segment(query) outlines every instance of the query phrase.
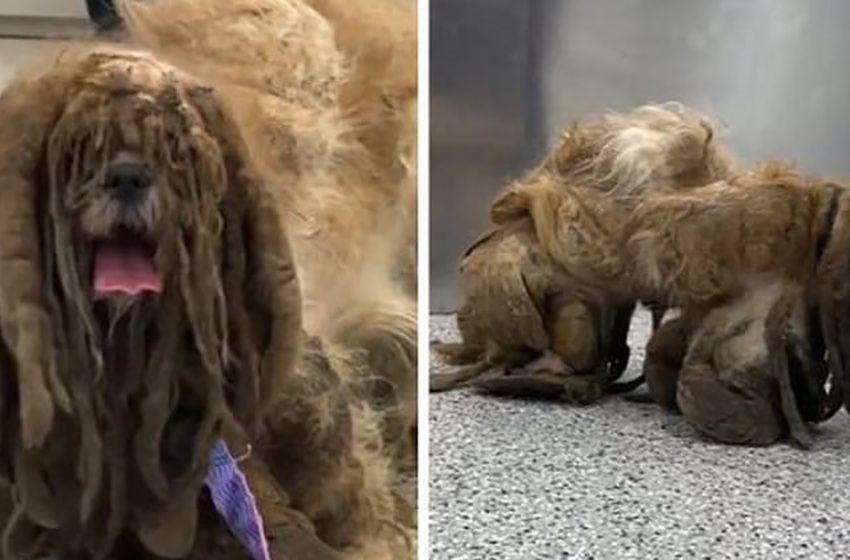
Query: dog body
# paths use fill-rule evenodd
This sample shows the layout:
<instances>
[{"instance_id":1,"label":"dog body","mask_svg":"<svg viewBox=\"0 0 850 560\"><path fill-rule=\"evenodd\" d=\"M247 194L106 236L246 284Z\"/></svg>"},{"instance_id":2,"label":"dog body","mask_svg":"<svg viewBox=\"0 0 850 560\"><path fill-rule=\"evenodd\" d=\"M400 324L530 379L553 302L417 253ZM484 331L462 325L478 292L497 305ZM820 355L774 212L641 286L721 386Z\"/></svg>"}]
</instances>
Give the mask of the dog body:
<instances>
[{"instance_id":1,"label":"dog body","mask_svg":"<svg viewBox=\"0 0 850 560\"><path fill-rule=\"evenodd\" d=\"M646 380L654 400L665 407L680 411L688 422L713 439L732 444L767 445L789 435L800 446L809 446L812 440L804 423L819 421L825 397L824 386L827 377L822 344L818 342L816 319L798 285L780 282L762 284L725 304L714 308L705 317L681 316L664 323L649 342L645 366Z\"/></svg>"},{"instance_id":2,"label":"dog body","mask_svg":"<svg viewBox=\"0 0 850 560\"><path fill-rule=\"evenodd\" d=\"M109 46L81 49L10 85L0 98L1 263L8 272L0 281L0 373L3 379L0 472L15 494L4 510L6 558L36 558L48 554L108 557L234 558L241 548L216 517L202 489L213 443L223 439L236 455L252 449L244 467L272 540L273 557L403 558L411 554L391 487L395 460L410 457L415 418L415 309L406 277L415 238L410 235L415 185L412 137L415 131L414 13L390 0L364 3L365 14L343 2L224 1L199 4L187 1L121 5L130 31L146 48L136 50ZM380 36L377 30L396 21L407 31Z\"/></svg>"},{"instance_id":3,"label":"dog body","mask_svg":"<svg viewBox=\"0 0 850 560\"><path fill-rule=\"evenodd\" d=\"M741 176L680 193L647 196L630 215L623 240L627 257L626 266L633 271L629 281L634 292L664 301L667 305L688 310L703 306L712 307L717 301L742 294L758 282L767 283L774 278L787 278L805 286L812 286L815 280L818 244L830 214L831 201L838 187L808 179L780 166L770 166Z\"/></svg>"},{"instance_id":4,"label":"dog body","mask_svg":"<svg viewBox=\"0 0 850 560\"><path fill-rule=\"evenodd\" d=\"M846 207L845 190L838 184L799 175L786 166L773 164L719 181L679 190L646 191L626 215L610 246L620 248L595 259L573 248L591 237L570 236L571 220L561 219L557 225L558 261L581 286L602 285L612 294L657 302L680 311L681 317L662 327L651 340L644 370L651 393L659 404L679 409L690 423L715 439L728 443L769 444L786 435L805 448L812 443L806 424L830 418L843 389L843 353L847 348L836 326L843 323L847 307L839 273L847 268L838 240L845 238L842 217ZM592 225L610 219L604 208L581 197L582 218ZM824 388L828 377L825 362L828 354L834 379L830 394ZM829 354L817 341L822 335L831 346Z\"/></svg>"}]
</instances>

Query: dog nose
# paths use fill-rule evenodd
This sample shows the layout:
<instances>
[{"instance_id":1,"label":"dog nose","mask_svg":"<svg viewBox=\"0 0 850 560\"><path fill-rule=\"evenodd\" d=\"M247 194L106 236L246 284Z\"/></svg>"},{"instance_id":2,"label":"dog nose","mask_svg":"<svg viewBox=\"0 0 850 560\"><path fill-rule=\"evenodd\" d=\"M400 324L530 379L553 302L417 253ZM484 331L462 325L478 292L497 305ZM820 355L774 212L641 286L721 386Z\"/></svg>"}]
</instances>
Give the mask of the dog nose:
<instances>
[{"instance_id":1,"label":"dog nose","mask_svg":"<svg viewBox=\"0 0 850 560\"><path fill-rule=\"evenodd\" d=\"M146 166L138 163L123 162L111 165L107 171L105 179L105 188L111 192L121 201L127 203L136 201L146 190L152 184L152 177Z\"/></svg>"}]
</instances>

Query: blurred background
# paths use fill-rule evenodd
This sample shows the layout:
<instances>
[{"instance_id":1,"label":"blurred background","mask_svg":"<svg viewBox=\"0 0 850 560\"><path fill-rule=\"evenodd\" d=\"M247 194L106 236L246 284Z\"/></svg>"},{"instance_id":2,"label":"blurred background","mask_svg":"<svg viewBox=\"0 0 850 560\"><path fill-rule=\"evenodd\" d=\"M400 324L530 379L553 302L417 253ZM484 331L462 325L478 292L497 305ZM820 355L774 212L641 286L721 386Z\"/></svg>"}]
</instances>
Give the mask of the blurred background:
<instances>
[{"instance_id":1,"label":"blurred background","mask_svg":"<svg viewBox=\"0 0 850 560\"><path fill-rule=\"evenodd\" d=\"M54 44L70 37L90 32L91 27L86 11L85 3L79 0L0 0L0 87L4 87L13 76L20 66L26 64L39 54L45 44Z\"/></svg>"},{"instance_id":2,"label":"blurred background","mask_svg":"<svg viewBox=\"0 0 850 560\"><path fill-rule=\"evenodd\" d=\"M806 172L850 177L850 75L845 58L850 49L850 1L746 0L431 0L430 217L431 312L453 311L457 303L457 265L461 252L486 228L488 205L508 179L520 176L564 125L587 113L629 109L648 102L680 101L714 116L725 129L721 132L746 164L771 157L794 161Z\"/></svg>"},{"instance_id":3,"label":"blurred background","mask_svg":"<svg viewBox=\"0 0 850 560\"><path fill-rule=\"evenodd\" d=\"M90 40L98 36L98 32L113 30L118 23L111 0L0 0L0 88L4 87L21 67L31 63L52 50L44 47L60 47L68 41Z\"/></svg>"}]
</instances>

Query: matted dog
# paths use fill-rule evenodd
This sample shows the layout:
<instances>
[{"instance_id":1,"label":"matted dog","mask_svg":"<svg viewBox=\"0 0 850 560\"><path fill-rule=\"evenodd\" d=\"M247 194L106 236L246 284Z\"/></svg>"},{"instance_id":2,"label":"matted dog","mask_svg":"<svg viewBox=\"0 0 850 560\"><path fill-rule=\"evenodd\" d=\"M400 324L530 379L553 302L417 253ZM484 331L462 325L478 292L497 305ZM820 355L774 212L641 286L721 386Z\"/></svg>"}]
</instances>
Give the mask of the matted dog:
<instances>
[{"instance_id":1,"label":"matted dog","mask_svg":"<svg viewBox=\"0 0 850 560\"><path fill-rule=\"evenodd\" d=\"M584 119L564 132L562 140L527 177L508 188L492 205L491 218L497 228L470 247L461 263L464 303L457 316L463 343L440 348L452 364L474 364L454 373L432 378L432 390L442 390L469 383L498 393L547 395L576 402L591 402L612 388L611 382L623 372L630 352L625 340L637 298L614 284L619 270L621 228L627 223L626 217L647 192L667 192L691 188L727 176L732 164L716 142L713 126L706 117L676 104L641 107L631 112ZM596 275L610 263L602 279Z\"/></svg>"},{"instance_id":2,"label":"matted dog","mask_svg":"<svg viewBox=\"0 0 850 560\"><path fill-rule=\"evenodd\" d=\"M453 362L481 360L478 364L432 383L439 389L466 383L508 395L548 395L586 403L611 389L628 327L615 318L636 301L649 301L678 310L681 316L662 325L651 340L644 369L653 398L662 405L682 411L687 420L712 438L731 443L767 444L787 435L803 447L812 443L807 424L829 418L844 395L848 353L846 275L846 189L834 182L800 175L785 165L771 164L746 172L733 172L702 117L676 121L677 111L638 109L664 123L691 122L673 129L684 134L666 134L659 125L630 126L630 115L604 118L596 126L605 142L582 141L582 126L529 178L511 187L494 205L491 215L500 228L466 253L462 267L466 299L458 319L464 343L447 349Z\"/></svg>"},{"instance_id":3,"label":"matted dog","mask_svg":"<svg viewBox=\"0 0 850 560\"><path fill-rule=\"evenodd\" d=\"M666 293L666 303L682 310L681 317L662 326L649 343L645 370L652 394L661 405L680 408L687 420L713 438L730 443L769 444L788 434L799 446L809 446L812 439L806 423L828 419L846 397L847 343L846 249L848 204L845 187L835 182L800 175L787 166L772 164L685 193L647 197L632 213L623 242L625 261L635 272L631 280L632 292L641 297L659 297Z\"/></svg>"},{"instance_id":4,"label":"matted dog","mask_svg":"<svg viewBox=\"0 0 850 560\"><path fill-rule=\"evenodd\" d=\"M1 500L4 558L248 558L244 535L231 535L208 493L211 453L223 443L238 460L265 524L272 558L408 558L411 554L410 529L399 522L406 512L392 488L395 469L411 461L415 418L415 311L410 274L415 268L415 11L409 4L386 0L217 0L122 3L133 45L82 47L19 77L0 96L0 377L0 475L13 491Z\"/></svg>"}]
</instances>

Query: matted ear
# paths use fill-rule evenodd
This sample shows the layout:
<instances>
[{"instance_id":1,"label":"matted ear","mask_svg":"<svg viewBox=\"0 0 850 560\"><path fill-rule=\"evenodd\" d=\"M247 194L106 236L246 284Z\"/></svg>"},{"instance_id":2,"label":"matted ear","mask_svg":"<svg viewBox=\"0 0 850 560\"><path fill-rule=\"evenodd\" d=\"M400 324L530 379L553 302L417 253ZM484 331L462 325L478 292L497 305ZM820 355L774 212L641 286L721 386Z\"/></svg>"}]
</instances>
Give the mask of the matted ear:
<instances>
[{"instance_id":1,"label":"matted ear","mask_svg":"<svg viewBox=\"0 0 850 560\"><path fill-rule=\"evenodd\" d=\"M221 213L223 220L222 243L222 277L227 303L230 359L227 365L231 389L230 400L236 418L250 429L255 427L296 362L300 341L302 318L301 292L289 241L283 227L277 201L254 169L242 131L226 112L212 89L196 88L190 94L196 107L201 111L207 124L215 134L223 149L228 185L221 203Z\"/></svg>"},{"instance_id":2,"label":"matted ear","mask_svg":"<svg viewBox=\"0 0 850 560\"><path fill-rule=\"evenodd\" d=\"M254 366L259 373L258 383L249 386L242 378L236 382L235 408L237 415L252 424L263 416L268 405L281 389L286 378L293 370L299 350L302 321L301 293L294 261L287 236L283 230L273 199L259 184L242 176L239 188L232 188L224 203L225 264L224 269L225 289L230 317L232 340L241 359L260 360Z\"/></svg>"},{"instance_id":3,"label":"matted ear","mask_svg":"<svg viewBox=\"0 0 850 560\"><path fill-rule=\"evenodd\" d=\"M23 446L29 448L38 447L44 442L52 427L57 405L66 410L71 409L68 396L56 373L50 317L43 293L44 279L43 260L40 247L39 196L38 170L46 139L57 117L68 77L56 71L38 77L18 80L7 87L0 96L0 271L0 330L8 358L8 371L0 371L0 376L12 375L16 378ZM11 396L2 394L0 401Z\"/></svg>"}]
</instances>

